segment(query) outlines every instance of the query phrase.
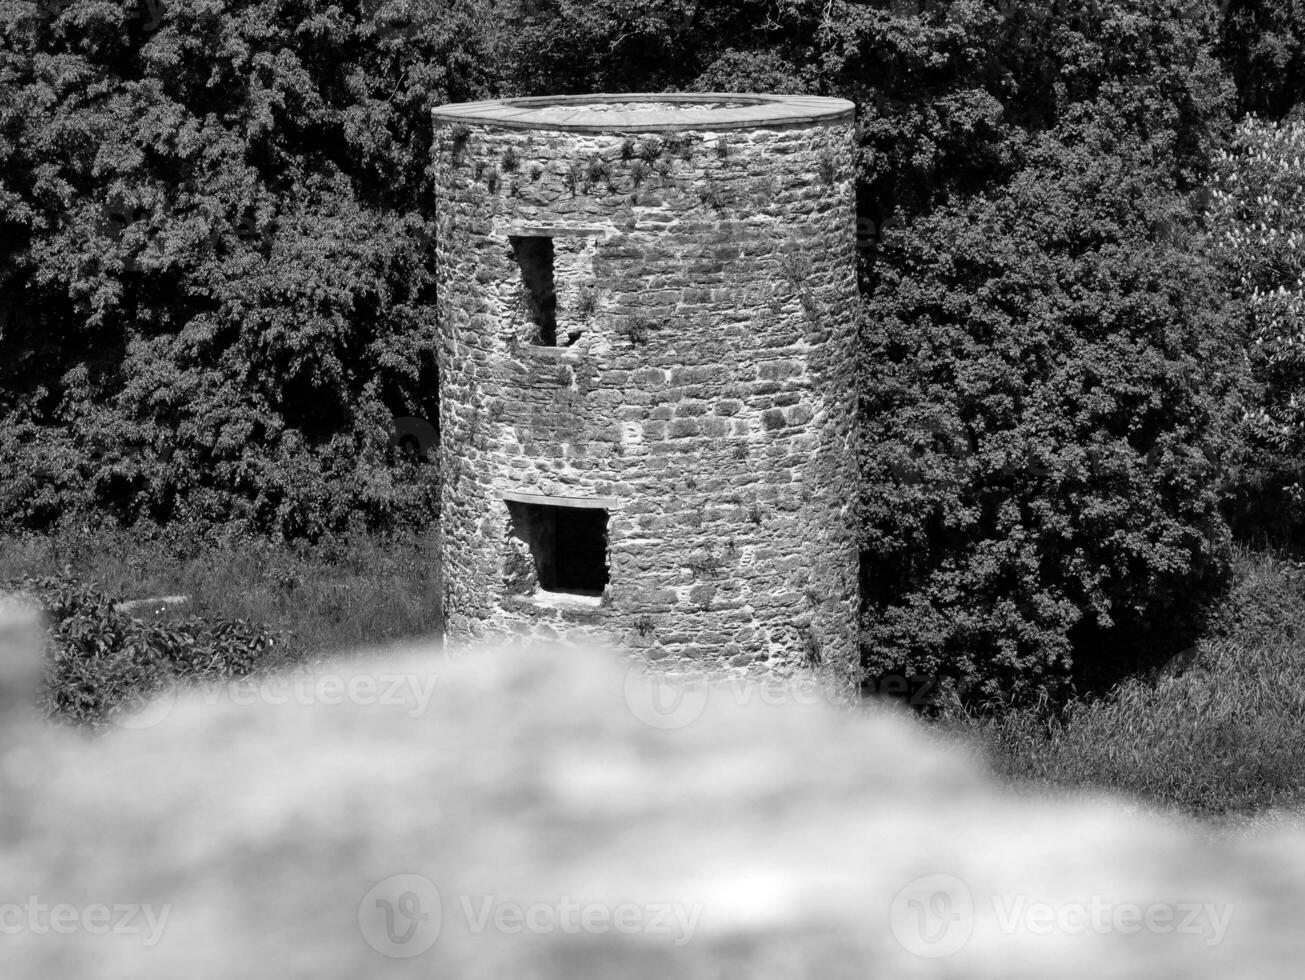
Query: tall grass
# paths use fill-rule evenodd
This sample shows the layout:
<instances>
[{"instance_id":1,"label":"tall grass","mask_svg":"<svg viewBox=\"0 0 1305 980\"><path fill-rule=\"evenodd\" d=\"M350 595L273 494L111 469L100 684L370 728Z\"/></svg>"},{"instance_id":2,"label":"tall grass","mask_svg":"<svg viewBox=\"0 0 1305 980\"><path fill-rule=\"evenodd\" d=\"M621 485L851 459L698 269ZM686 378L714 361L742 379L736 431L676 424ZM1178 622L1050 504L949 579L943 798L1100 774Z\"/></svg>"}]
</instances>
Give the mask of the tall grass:
<instances>
[{"instance_id":1,"label":"tall grass","mask_svg":"<svg viewBox=\"0 0 1305 980\"><path fill-rule=\"evenodd\" d=\"M952 717L938 722L943 731L984 748L996 770L1013 782L1069 789L1106 789L1131 794L1151 804L1205 817L1245 814L1276 806L1305 806L1305 562L1267 552L1242 550L1235 556L1236 582L1190 666L1181 672L1128 680L1108 696L1074 703L1063 713L1028 708L997 717ZM149 533L80 529L0 538L0 579L65 574L125 598L184 593L193 600L175 615L247 620L293 634L276 658L295 662L325 659L335 652L436 633L440 627L438 560L434 531L403 537L352 536L312 545L275 543L264 539L201 537L177 529Z\"/></svg>"},{"instance_id":2,"label":"tall grass","mask_svg":"<svg viewBox=\"0 0 1305 980\"><path fill-rule=\"evenodd\" d=\"M28 534L0 538L0 579L65 574L125 599L184 594L192 601L172 615L246 620L293 633L286 656L292 660L313 660L337 651L438 633L441 621L436 535L434 529L405 536L380 537L360 534L331 539L318 544L278 543L266 539L198 534L178 527L142 532L111 528L62 530L46 535Z\"/></svg>"},{"instance_id":3,"label":"tall grass","mask_svg":"<svg viewBox=\"0 0 1305 980\"><path fill-rule=\"evenodd\" d=\"M1065 716L1034 710L1017 711L1002 717L945 721L948 729L985 746L996 769L1013 781L1030 781L1056 787L1106 789L1132 794L1150 803L1204 817L1254 813L1268 807L1305 805L1305 564L1280 555L1242 550L1236 556L1236 585L1217 615L1215 628L1198 646L1193 664L1181 674L1128 680L1107 697L1074 704Z\"/></svg>"}]
</instances>

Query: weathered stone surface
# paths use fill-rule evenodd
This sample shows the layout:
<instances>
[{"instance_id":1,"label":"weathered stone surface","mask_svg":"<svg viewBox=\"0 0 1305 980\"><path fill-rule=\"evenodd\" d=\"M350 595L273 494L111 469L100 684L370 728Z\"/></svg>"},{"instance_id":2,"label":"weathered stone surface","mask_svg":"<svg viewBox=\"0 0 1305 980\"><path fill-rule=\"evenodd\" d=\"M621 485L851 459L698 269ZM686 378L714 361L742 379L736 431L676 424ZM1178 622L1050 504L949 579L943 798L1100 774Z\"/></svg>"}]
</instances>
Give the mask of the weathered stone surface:
<instances>
[{"instance_id":1,"label":"weathered stone surface","mask_svg":"<svg viewBox=\"0 0 1305 980\"><path fill-rule=\"evenodd\" d=\"M850 359L855 333L854 210L850 120L818 99L806 110L744 129L712 130L713 119L739 121L681 102L650 114L629 110L534 116L557 124L518 129L513 112L435 114L440 221L438 252L445 602L449 638L530 632L542 609L504 602L505 491L615 497L607 537L610 578L596 631L618 647L644 616L656 622L653 648L728 661L742 654L802 661L818 646L825 661L851 670L856 661L857 556L853 523L855 380ZM512 236L553 237L556 333L562 348L532 345L535 326ZM634 129L597 131L587 122L600 115L609 120L657 119L658 134ZM788 582L794 565L810 571L803 592ZM742 636L729 654L706 637Z\"/></svg>"}]
</instances>

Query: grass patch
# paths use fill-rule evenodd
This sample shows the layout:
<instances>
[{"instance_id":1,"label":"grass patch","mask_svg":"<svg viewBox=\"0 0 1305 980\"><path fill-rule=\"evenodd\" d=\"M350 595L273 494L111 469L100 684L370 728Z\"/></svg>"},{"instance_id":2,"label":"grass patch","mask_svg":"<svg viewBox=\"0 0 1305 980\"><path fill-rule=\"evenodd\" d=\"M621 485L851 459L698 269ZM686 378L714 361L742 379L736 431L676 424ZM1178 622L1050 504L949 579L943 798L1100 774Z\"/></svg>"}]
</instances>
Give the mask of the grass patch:
<instances>
[{"instance_id":1,"label":"grass patch","mask_svg":"<svg viewBox=\"0 0 1305 980\"><path fill-rule=\"evenodd\" d=\"M38 600L46 611L49 641L44 708L52 716L74 724L101 727L178 682L222 680L247 676L279 663L285 637L264 626L237 620L219 620L194 617L167 623L139 618L118 609L115 597L73 580L60 577L24 578L0 583L0 587L13 587Z\"/></svg>"},{"instance_id":2,"label":"grass patch","mask_svg":"<svg viewBox=\"0 0 1305 980\"><path fill-rule=\"evenodd\" d=\"M1201 817L1245 816L1273 807L1305 805L1305 601L1305 563L1278 554L1240 550L1235 557L1236 583L1217 614L1214 627L1198 646L1195 659L1182 674L1130 679L1105 698L1076 702L1061 716L1034 709L1012 712L1001 718L953 718L939 722L946 730L983 746L997 771L1009 780L1066 789L1101 789L1130 794L1151 804Z\"/></svg>"},{"instance_id":3,"label":"grass patch","mask_svg":"<svg viewBox=\"0 0 1305 980\"><path fill-rule=\"evenodd\" d=\"M178 594L193 597L188 607L161 615L163 621L192 616L257 623L290 635L279 656L288 662L305 662L344 650L439 632L441 619L435 527L409 536L356 535L335 537L313 545L276 543L267 539L201 534L176 527L144 532L115 529L66 529L50 535L27 534L0 538L0 579L59 576L90 584L111 596L129 599Z\"/></svg>"}]
</instances>

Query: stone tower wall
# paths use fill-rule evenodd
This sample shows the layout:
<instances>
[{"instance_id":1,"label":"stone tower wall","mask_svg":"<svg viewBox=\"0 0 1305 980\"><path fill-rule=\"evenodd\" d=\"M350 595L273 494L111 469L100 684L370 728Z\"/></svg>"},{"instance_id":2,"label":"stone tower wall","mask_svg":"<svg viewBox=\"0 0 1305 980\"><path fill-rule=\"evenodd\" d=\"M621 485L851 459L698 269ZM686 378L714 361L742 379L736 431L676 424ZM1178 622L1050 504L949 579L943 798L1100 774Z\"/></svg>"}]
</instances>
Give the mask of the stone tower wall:
<instances>
[{"instance_id":1,"label":"stone tower wall","mask_svg":"<svg viewBox=\"0 0 1305 980\"><path fill-rule=\"evenodd\" d=\"M661 657L775 666L813 660L841 667L856 663L857 561L854 521L855 316L854 213L850 120L726 130L690 129L585 133L444 120L437 114L439 340L443 542L448 638L517 635L595 639ZM579 498L607 509L610 582L601 600L524 591L512 583L507 493L519 499ZM558 345L538 346L528 250L509 236L552 237Z\"/></svg>"}]
</instances>

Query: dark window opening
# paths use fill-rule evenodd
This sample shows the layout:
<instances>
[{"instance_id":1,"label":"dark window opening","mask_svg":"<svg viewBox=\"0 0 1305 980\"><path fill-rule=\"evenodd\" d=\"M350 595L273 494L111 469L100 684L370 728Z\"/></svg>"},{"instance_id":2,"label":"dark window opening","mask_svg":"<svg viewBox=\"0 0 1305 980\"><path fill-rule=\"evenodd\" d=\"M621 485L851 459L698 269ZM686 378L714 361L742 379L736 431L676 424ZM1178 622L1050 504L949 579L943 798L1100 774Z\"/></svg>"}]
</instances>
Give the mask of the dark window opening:
<instances>
[{"instance_id":1,"label":"dark window opening","mask_svg":"<svg viewBox=\"0 0 1305 980\"><path fill-rule=\"evenodd\" d=\"M600 596L608 583L607 540L608 511L596 508L544 505L507 501L511 522L509 533L527 544L533 558L540 588L546 591L592 596Z\"/></svg>"},{"instance_id":2,"label":"dark window opening","mask_svg":"<svg viewBox=\"0 0 1305 980\"><path fill-rule=\"evenodd\" d=\"M557 304L554 277L554 246L552 237L542 236L509 236L514 258L521 269L524 295L529 314L537 329L537 344L544 346L557 346L556 308Z\"/></svg>"}]
</instances>

